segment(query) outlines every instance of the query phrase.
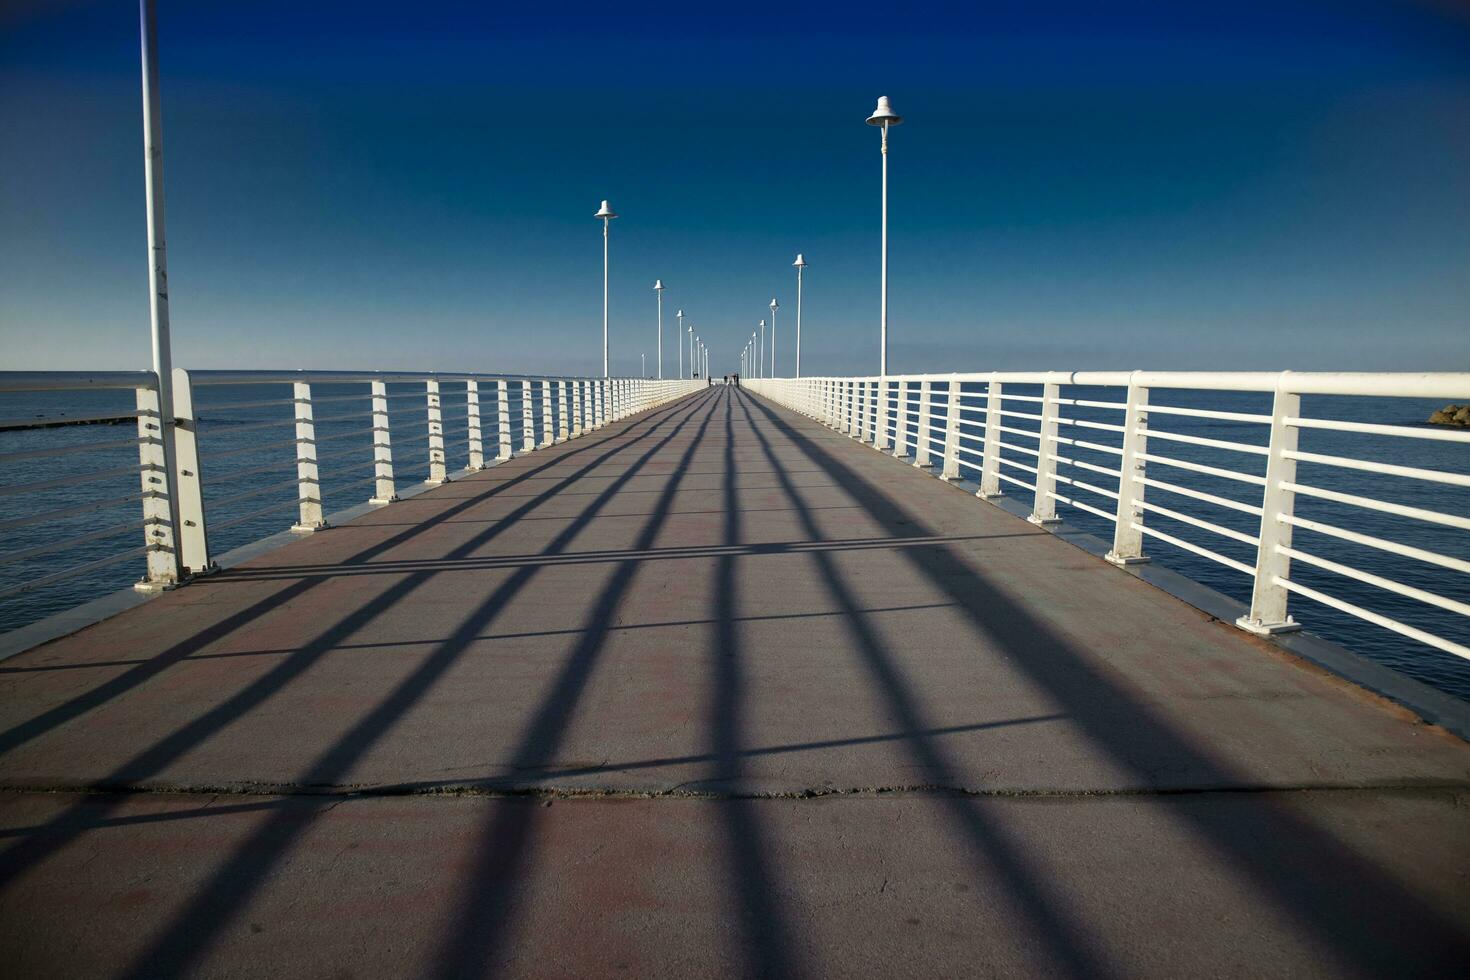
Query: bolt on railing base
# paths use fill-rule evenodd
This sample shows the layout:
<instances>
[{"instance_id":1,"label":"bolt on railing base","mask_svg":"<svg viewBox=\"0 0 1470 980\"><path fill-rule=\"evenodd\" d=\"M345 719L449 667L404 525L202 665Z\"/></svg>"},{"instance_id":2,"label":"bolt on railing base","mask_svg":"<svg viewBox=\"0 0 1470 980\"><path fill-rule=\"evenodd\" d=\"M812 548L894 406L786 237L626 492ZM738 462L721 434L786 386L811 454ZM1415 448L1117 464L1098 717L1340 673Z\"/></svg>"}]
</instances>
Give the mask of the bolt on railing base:
<instances>
[{"instance_id":1,"label":"bolt on railing base","mask_svg":"<svg viewBox=\"0 0 1470 980\"><path fill-rule=\"evenodd\" d=\"M1289 616L1285 622L1275 623L1263 623L1250 619L1246 616L1241 616L1235 621L1235 625L1244 630L1257 635L1270 636L1299 631L1302 626Z\"/></svg>"},{"instance_id":2,"label":"bolt on railing base","mask_svg":"<svg viewBox=\"0 0 1470 980\"><path fill-rule=\"evenodd\" d=\"M1120 566L1126 566L1149 563L1153 560L1148 556L1118 556L1114 552L1110 551L1104 555L1104 559L1113 564Z\"/></svg>"}]
</instances>

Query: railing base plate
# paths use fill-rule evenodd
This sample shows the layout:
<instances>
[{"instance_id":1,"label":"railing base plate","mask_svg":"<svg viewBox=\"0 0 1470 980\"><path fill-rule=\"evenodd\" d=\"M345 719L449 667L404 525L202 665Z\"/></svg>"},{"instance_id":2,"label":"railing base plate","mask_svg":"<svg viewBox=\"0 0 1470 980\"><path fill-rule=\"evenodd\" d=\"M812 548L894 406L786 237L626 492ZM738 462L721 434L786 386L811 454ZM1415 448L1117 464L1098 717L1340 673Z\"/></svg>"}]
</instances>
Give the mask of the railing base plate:
<instances>
[{"instance_id":1,"label":"railing base plate","mask_svg":"<svg viewBox=\"0 0 1470 980\"><path fill-rule=\"evenodd\" d=\"M1143 564L1151 562L1151 557L1147 556L1118 556L1110 551L1104 557L1106 561L1119 566L1126 566L1139 564Z\"/></svg>"},{"instance_id":2,"label":"railing base plate","mask_svg":"<svg viewBox=\"0 0 1470 980\"><path fill-rule=\"evenodd\" d=\"M1235 621L1235 625L1242 629L1255 635L1270 636L1299 631L1302 628L1300 624L1289 618L1285 622L1277 623L1261 623L1242 616Z\"/></svg>"}]
</instances>

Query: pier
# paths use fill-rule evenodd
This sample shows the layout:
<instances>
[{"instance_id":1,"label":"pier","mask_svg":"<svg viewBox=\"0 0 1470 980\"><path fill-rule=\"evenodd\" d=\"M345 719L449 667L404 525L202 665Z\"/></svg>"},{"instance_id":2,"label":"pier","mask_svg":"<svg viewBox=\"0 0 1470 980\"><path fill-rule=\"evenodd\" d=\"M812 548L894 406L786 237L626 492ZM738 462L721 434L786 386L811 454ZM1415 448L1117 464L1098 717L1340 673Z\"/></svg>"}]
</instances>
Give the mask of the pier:
<instances>
[{"instance_id":1,"label":"pier","mask_svg":"<svg viewBox=\"0 0 1470 980\"><path fill-rule=\"evenodd\" d=\"M835 384L699 387L584 428L578 404L571 428L414 495L316 531L0 663L0 943L16 976L919 976L1452 975L1470 953L1470 745L1417 713L1169 592L939 475L965 438L954 382L955 446L945 447L943 385L924 380L882 402L878 435L832 425ZM914 395L923 450L880 429L912 430L906 390ZM1036 433L1056 446L1055 410L1044 406Z\"/></svg>"}]
</instances>

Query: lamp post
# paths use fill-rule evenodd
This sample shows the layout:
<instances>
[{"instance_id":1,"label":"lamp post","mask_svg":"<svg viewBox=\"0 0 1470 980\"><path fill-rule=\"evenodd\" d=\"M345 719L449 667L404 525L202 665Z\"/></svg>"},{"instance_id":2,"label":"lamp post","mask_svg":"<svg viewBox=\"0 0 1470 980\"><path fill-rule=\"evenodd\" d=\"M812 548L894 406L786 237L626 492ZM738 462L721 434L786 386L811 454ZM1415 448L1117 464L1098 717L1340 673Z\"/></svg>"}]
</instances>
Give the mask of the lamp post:
<instances>
[{"instance_id":1,"label":"lamp post","mask_svg":"<svg viewBox=\"0 0 1470 980\"><path fill-rule=\"evenodd\" d=\"M777 323L776 316L779 306L777 300L773 297L770 304L771 316L772 347L771 350L771 377L775 377L776 371L777 331Z\"/></svg>"},{"instance_id":2,"label":"lamp post","mask_svg":"<svg viewBox=\"0 0 1470 980\"><path fill-rule=\"evenodd\" d=\"M609 378L608 339L608 245L610 221L618 216L610 207L607 200L602 200L600 209L595 216L603 221L604 253L604 292L603 315L603 358L604 378Z\"/></svg>"},{"instance_id":3,"label":"lamp post","mask_svg":"<svg viewBox=\"0 0 1470 980\"><path fill-rule=\"evenodd\" d=\"M658 327L657 360L657 367L658 379L662 381L662 293L665 288L660 279L655 282L654 287L658 301L657 307L658 311L657 319Z\"/></svg>"},{"instance_id":4,"label":"lamp post","mask_svg":"<svg viewBox=\"0 0 1470 980\"><path fill-rule=\"evenodd\" d=\"M175 460L176 455L165 231L165 209L162 158L161 114L158 75L156 15L156 0L140 0L140 39L142 70L142 94L145 146L145 196L148 227L151 348L159 412L159 435L169 528L166 540L160 533L149 542L168 546L149 553L149 577L139 588L164 580L175 583L183 578L181 527Z\"/></svg>"},{"instance_id":5,"label":"lamp post","mask_svg":"<svg viewBox=\"0 0 1470 980\"><path fill-rule=\"evenodd\" d=\"M759 380L760 377L760 365L758 355L758 350L756 342L757 334L753 330L750 343L752 369L752 375Z\"/></svg>"},{"instance_id":6,"label":"lamp post","mask_svg":"<svg viewBox=\"0 0 1470 980\"><path fill-rule=\"evenodd\" d=\"M900 124L903 118L891 110L888 97L882 96L878 100L874 113L866 120L869 125L880 126L882 133L881 149L882 159L881 280L880 349L880 377L886 376L888 317L888 131L890 126Z\"/></svg>"},{"instance_id":7,"label":"lamp post","mask_svg":"<svg viewBox=\"0 0 1470 980\"><path fill-rule=\"evenodd\" d=\"M686 329L690 351L690 379L692 380L694 376L695 365L694 360L694 336L692 333L692 323Z\"/></svg>"},{"instance_id":8,"label":"lamp post","mask_svg":"<svg viewBox=\"0 0 1470 980\"><path fill-rule=\"evenodd\" d=\"M759 347L760 359L760 377L770 377L766 372L765 338L766 321L763 319L759 321L759 327L760 343Z\"/></svg>"},{"instance_id":9,"label":"lamp post","mask_svg":"<svg viewBox=\"0 0 1470 980\"><path fill-rule=\"evenodd\" d=\"M676 317L679 325L676 331L676 345L678 349L679 368L679 372L678 376L681 381L684 377L682 352L683 350L683 320L684 314L681 308L677 312Z\"/></svg>"},{"instance_id":10,"label":"lamp post","mask_svg":"<svg viewBox=\"0 0 1470 980\"><path fill-rule=\"evenodd\" d=\"M647 378L646 367L646 353L640 353L640 360L641 366L640 377Z\"/></svg>"},{"instance_id":11,"label":"lamp post","mask_svg":"<svg viewBox=\"0 0 1470 980\"><path fill-rule=\"evenodd\" d=\"M807 264L799 252L793 265L797 271L797 289L796 336L795 377L801 378L801 327L802 305L802 273Z\"/></svg>"},{"instance_id":12,"label":"lamp post","mask_svg":"<svg viewBox=\"0 0 1470 980\"><path fill-rule=\"evenodd\" d=\"M697 352L701 345L698 336L695 334L691 348L691 379L699 378L699 364Z\"/></svg>"}]
</instances>

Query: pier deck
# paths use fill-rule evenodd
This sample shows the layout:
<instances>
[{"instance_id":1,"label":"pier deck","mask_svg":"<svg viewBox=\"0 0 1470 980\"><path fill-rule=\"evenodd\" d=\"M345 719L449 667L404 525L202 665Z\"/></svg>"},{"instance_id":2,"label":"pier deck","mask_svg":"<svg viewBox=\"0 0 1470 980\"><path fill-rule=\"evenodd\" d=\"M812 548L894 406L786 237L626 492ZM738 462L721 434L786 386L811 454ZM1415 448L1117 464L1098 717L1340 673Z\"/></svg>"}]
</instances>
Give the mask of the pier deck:
<instances>
[{"instance_id":1,"label":"pier deck","mask_svg":"<svg viewBox=\"0 0 1470 980\"><path fill-rule=\"evenodd\" d=\"M8 976L475 976L1450 975L1470 956L1470 746L1374 696L1208 616L1022 520L802 417L734 389L715 388L492 468L314 535L0 664L0 955Z\"/></svg>"}]
</instances>

